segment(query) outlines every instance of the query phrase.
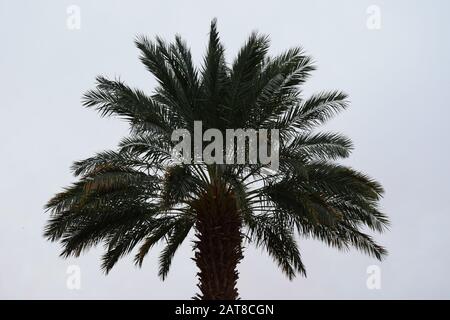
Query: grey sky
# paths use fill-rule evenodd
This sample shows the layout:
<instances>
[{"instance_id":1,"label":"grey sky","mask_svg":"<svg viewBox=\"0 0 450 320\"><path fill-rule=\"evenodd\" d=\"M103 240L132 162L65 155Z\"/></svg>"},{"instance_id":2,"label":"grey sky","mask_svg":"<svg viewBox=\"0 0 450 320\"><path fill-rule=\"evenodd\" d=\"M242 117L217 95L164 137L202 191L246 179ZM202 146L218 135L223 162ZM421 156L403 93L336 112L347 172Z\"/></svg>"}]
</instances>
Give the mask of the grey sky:
<instances>
[{"instance_id":1,"label":"grey sky","mask_svg":"<svg viewBox=\"0 0 450 320\"><path fill-rule=\"evenodd\" d=\"M73 180L68 168L73 161L87 157L98 151L113 147L127 131L126 125L116 119L101 119L94 111L81 108L80 95L93 86L96 75L119 76L129 84L151 92L155 82L140 63L133 42L135 34L160 35L170 40L178 32L188 41L199 64L206 46L209 23L216 16L228 58L233 57L250 32L256 29L271 36L273 54L293 46L302 45L315 59L319 68L306 86L306 94L325 89L342 89L350 95L352 107L327 126L349 135L354 141L356 149L347 163L381 181L387 191L382 206L392 220L391 231L377 239L390 250L389 256L382 264L355 251L347 253L335 251L318 242L302 240L300 244L309 276L289 282L265 253L250 247L240 268L240 293L244 299L360 298L364 299L399 298L450 298L450 280L448 274L450 259L449 159L450 71L449 18L450 2L444 0L426 1L397 0L283 1L80 1L26 1L0 0L0 86L1 90L0 117L0 198L0 298L108 298L141 299L190 298L196 290L195 267L191 259L191 244L186 242L175 258L169 277L164 283L157 276L157 250L149 255L141 269L135 268L130 258L123 259L107 277L100 270L100 250L93 250L78 259L62 260L59 256L59 246L43 240L42 232L47 216L41 208L50 197ZM66 268L74 263L81 267L81 290L67 290L66 285ZM69 31L66 26L66 8L72 3L81 7L81 29ZM382 274L382 290L368 290L366 268L373 264L380 265ZM381 30L370 30L366 27L367 7L377 4L381 10Z\"/></svg>"}]
</instances>

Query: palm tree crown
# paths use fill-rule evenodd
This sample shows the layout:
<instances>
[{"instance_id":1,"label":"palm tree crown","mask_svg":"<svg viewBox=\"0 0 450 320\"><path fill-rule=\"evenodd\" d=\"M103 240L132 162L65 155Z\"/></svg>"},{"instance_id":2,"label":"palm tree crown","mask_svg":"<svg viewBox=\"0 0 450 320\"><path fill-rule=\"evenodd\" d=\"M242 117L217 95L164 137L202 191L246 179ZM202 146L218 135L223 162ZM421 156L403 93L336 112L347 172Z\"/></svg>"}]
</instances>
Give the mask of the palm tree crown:
<instances>
[{"instance_id":1,"label":"palm tree crown","mask_svg":"<svg viewBox=\"0 0 450 320\"><path fill-rule=\"evenodd\" d=\"M338 133L316 132L316 128L348 106L347 95L340 91L322 92L306 99L302 96L301 86L315 68L312 59L300 48L293 48L276 57L268 57L269 39L265 36L253 32L230 65L226 61L214 20L211 25L207 50L201 68L196 68L192 61L190 50L179 36L170 44L157 37L154 42L142 36L134 41L141 53L140 60L159 82L151 95L129 87L121 81L98 77L96 88L83 96L83 106L95 108L103 116L118 116L127 120L131 128L130 135L121 141L116 150L102 152L84 160L75 162L72 169L78 180L49 201L46 208L52 212L44 233L49 240L62 242L62 257L75 256L102 242L106 248L101 267L108 273L118 260L136 247L135 262L140 266L151 247L160 242L164 244L159 260L159 274L163 279L167 276L174 254L190 232L194 229L194 259L199 269L199 299L234 299L238 297L236 285L238 274L236 267L243 256L243 248L248 242L264 248L290 280L297 274L306 274L297 244L297 237L314 238L339 249L354 247L378 259L385 255L387 251L361 230L366 227L381 233L388 225L388 218L379 211L378 204L383 191L379 183L351 168L339 164L335 161L349 156L353 144L348 138ZM269 174L264 165L247 163L235 165L195 163L183 164L173 162L171 151L174 145L170 135L174 129L183 128L193 132L193 121L202 121L204 129L217 128L223 132L227 129L278 129L280 134L279 171Z\"/></svg>"}]
</instances>

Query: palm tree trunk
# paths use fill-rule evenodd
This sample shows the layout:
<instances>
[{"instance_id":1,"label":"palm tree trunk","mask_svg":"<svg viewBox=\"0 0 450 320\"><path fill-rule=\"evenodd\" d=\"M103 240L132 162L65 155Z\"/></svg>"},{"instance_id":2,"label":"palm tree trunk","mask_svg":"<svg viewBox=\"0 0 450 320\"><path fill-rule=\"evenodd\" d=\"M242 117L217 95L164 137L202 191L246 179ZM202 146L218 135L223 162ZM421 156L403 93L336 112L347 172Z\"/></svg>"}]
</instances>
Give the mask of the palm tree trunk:
<instances>
[{"instance_id":1,"label":"palm tree trunk","mask_svg":"<svg viewBox=\"0 0 450 320\"><path fill-rule=\"evenodd\" d=\"M237 265L242 258L242 241L241 228L242 222L236 206L236 201L234 195L226 191L224 187L219 185L211 185L210 189L201 198L196 201L195 206L197 213L197 221L195 227L197 240L194 242L196 251L194 260L199 270L198 274L200 294L197 294L197 299L210 300L234 300L238 299L237 281L238 277Z\"/></svg>"}]
</instances>

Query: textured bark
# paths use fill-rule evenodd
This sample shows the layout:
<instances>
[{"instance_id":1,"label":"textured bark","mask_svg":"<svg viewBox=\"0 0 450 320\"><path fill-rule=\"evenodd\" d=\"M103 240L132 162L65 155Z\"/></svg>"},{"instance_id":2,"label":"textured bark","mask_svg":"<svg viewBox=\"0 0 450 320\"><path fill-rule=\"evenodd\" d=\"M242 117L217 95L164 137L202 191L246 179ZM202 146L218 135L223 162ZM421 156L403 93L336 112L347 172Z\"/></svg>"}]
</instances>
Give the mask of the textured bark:
<instances>
[{"instance_id":1,"label":"textured bark","mask_svg":"<svg viewBox=\"0 0 450 320\"><path fill-rule=\"evenodd\" d=\"M196 250L194 259L199 270L198 276L200 293L196 298L206 300L233 300L238 299L237 281L238 277L237 265L242 258L242 250L241 245L242 241L241 228L242 222L236 206L236 201L233 193L227 193L224 187L219 185L211 185L210 189L199 199L195 203L195 207L197 214L195 247Z\"/></svg>"}]
</instances>

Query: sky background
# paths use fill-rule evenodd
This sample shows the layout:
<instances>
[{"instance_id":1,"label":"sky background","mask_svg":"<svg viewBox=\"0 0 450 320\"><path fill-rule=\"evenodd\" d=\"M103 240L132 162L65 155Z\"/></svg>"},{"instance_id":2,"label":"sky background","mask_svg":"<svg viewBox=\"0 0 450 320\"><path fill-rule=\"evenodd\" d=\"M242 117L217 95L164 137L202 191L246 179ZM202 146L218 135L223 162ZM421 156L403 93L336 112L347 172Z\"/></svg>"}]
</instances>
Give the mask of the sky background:
<instances>
[{"instance_id":1,"label":"sky background","mask_svg":"<svg viewBox=\"0 0 450 320\"><path fill-rule=\"evenodd\" d=\"M253 29L269 35L272 40L271 55L301 44L314 58L319 68L305 87L306 95L328 89L342 89L350 95L351 106L328 125L328 129L338 130L354 139L355 151L345 163L369 174L384 185L386 193L381 205L392 221L390 232L375 238L389 249L390 255L381 263L356 251L338 252L319 242L300 239L300 247L309 277L288 281L265 252L249 247L245 252L238 285L243 299L412 299L450 298L450 208L449 130L450 36L450 1L373 0L249 1L86 1L26 1L0 0L0 299L189 299L197 290L191 244L187 240L175 257L168 279L163 283L157 276L157 249L148 255L141 270L132 265L132 256L122 259L107 277L100 270L100 247L79 258L64 260L59 257L60 246L41 237L47 216L42 207L50 197L74 180L69 170L71 163L108 148L113 148L128 131L125 123L117 119L101 119L94 111L83 108L80 102L82 94L93 87L96 75L119 76L128 84L150 92L156 83L140 62L133 40L136 35L161 36L169 40L178 32L190 44L196 63L200 63L206 47L210 21L216 16L228 59L233 57ZM82 288L73 291L67 288L67 268L72 265L80 266ZM381 271L381 290L371 290L366 285L367 267L378 265ZM67 29L67 8L76 4L81 10L81 30ZM372 30L367 27L368 9L373 4L381 9L381 30Z\"/></svg>"}]
</instances>

